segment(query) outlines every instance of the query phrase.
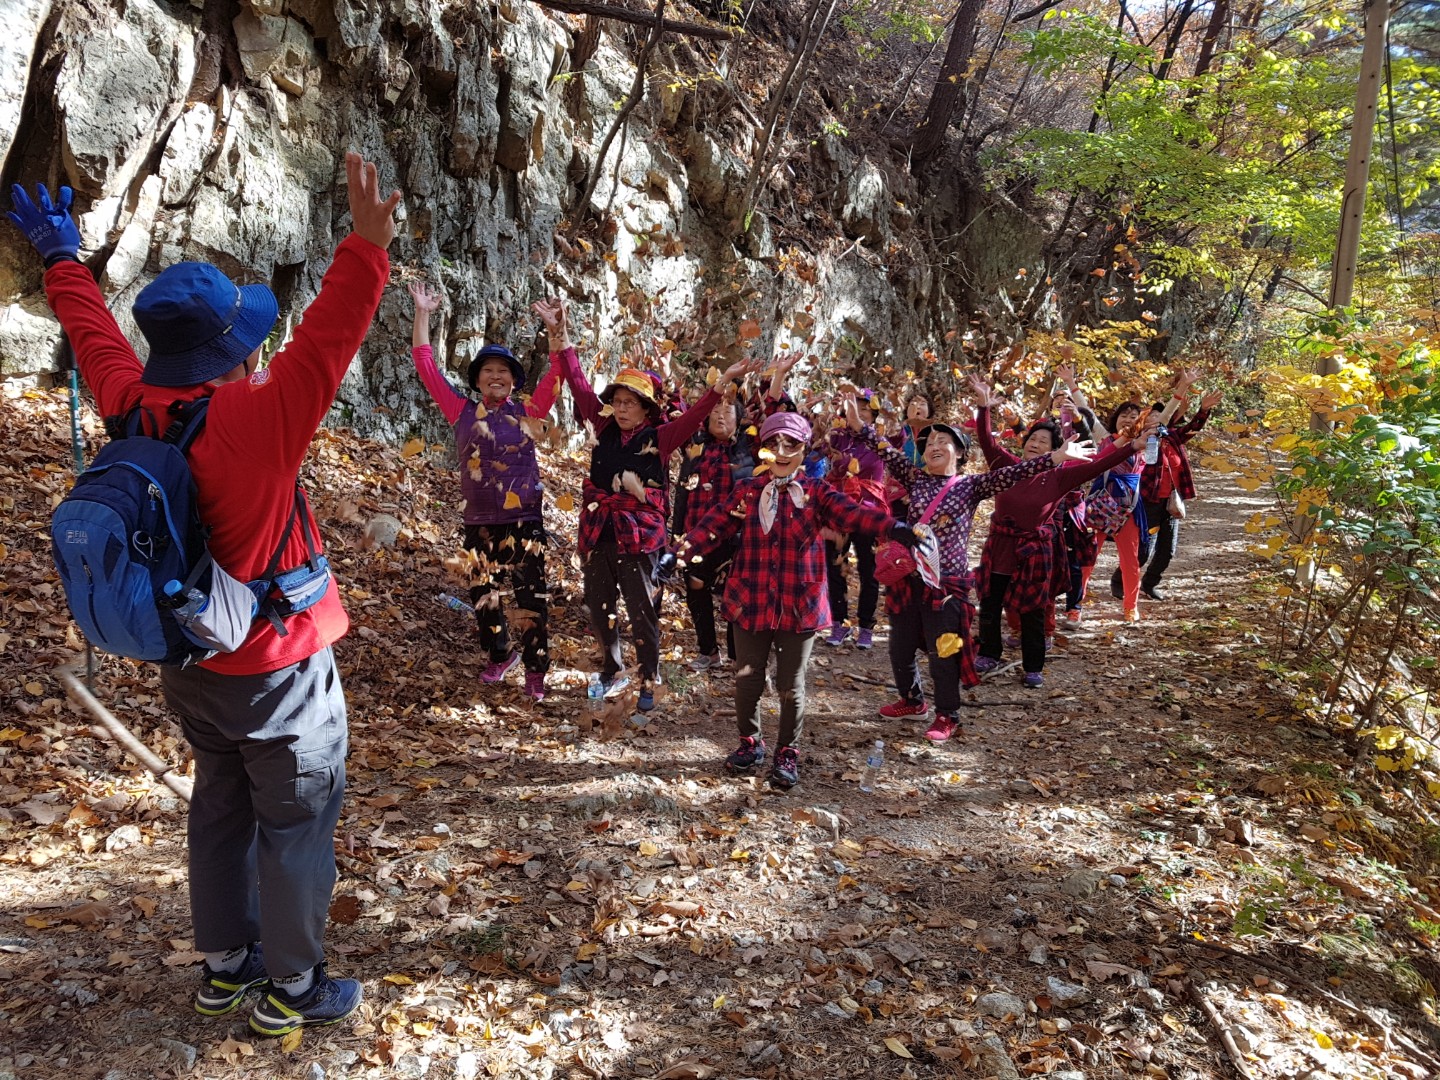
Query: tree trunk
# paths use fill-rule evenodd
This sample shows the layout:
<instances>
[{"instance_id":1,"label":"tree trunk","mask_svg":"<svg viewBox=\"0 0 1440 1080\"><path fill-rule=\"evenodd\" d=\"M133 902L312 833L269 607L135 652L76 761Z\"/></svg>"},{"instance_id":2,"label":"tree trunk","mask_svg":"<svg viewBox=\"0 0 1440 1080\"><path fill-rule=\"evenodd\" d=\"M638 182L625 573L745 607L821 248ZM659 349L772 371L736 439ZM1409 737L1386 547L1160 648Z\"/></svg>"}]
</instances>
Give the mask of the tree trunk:
<instances>
[{"instance_id":1,"label":"tree trunk","mask_svg":"<svg viewBox=\"0 0 1440 1080\"><path fill-rule=\"evenodd\" d=\"M1217 42L1229 17L1229 0L1216 0L1196 60L1193 75L1199 76L1207 73L1213 60Z\"/></svg>"},{"instance_id":2,"label":"tree trunk","mask_svg":"<svg viewBox=\"0 0 1440 1080\"><path fill-rule=\"evenodd\" d=\"M976 22L983 0L961 0L945 55L926 112L915 133L912 143L912 161L921 167L938 155L967 81L976 33Z\"/></svg>"},{"instance_id":3,"label":"tree trunk","mask_svg":"<svg viewBox=\"0 0 1440 1080\"><path fill-rule=\"evenodd\" d=\"M813 0L805 16L805 28L800 41L774 93L766 113L764 128L747 179L743 202L744 212L742 231L747 230L780 116L793 84L802 80L819 42L838 4L838 0Z\"/></svg>"},{"instance_id":4,"label":"tree trunk","mask_svg":"<svg viewBox=\"0 0 1440 1080\"><path fill-rule=\"evenodd\" d=\"M1182 35L1194 8L1194 0L1184 0L1176 15L1174 25L1170 28L1161 60L1156 72L1156 78L1161 81L1167 80L1169 70L1173 63Z\"/></svg>"}]
</instances>

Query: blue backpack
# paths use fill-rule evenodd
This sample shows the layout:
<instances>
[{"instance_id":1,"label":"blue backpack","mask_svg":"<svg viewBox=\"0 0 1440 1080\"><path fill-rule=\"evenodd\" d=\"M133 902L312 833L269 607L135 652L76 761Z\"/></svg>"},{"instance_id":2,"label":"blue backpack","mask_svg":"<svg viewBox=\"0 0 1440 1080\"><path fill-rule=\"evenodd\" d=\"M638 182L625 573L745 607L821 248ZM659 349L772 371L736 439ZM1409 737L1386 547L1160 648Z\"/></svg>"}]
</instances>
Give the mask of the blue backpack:
<instances>
[{"instance_id":1,"label":"blue backpack","mask_svg":"<svg viewBox=\"0 0 1440 1080\"><path fill-rule=\"evenodd\" d=\"M132 659L179 667L240 646L257 614L268 618L283 636L282 618L313 605L323 596L329 580L328 562L311 545L309 508L297 483L296 502L279 545L261 580L240 584L213 561L208 548L208 531L200 521L195 486L186 454L204 426L210 400L207 396L170 405L171 421L159 439L145 434L141 409L105 422L111 439L56 508L51 526L54 560L74 619L96 648ZM280 556L298 519L304 529L309 559L288 573L277 573Z\"/></svg>"}]
</instances>

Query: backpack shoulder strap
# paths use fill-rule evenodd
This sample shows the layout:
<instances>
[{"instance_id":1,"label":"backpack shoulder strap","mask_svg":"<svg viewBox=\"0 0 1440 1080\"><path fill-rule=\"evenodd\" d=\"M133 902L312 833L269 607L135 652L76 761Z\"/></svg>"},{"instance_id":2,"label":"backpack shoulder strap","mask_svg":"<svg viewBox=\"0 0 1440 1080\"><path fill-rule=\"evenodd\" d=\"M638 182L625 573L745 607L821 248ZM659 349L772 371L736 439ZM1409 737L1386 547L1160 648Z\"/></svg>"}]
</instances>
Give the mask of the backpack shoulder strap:
<instances>
[{"instance_id":1,"label":"backpack shoulder strap","mask_svg":"<svg viewBox=\"0 0 1440 1080\"><path fill-rule=\"evenodd\" d=\"M208 394L187 402L175 401L169 407L168 412L172 419L161 435L162 441L173 444L184 454L188 454L189 449L204 427L207 417L210 397Z\"/></svg>"}]
</instances>

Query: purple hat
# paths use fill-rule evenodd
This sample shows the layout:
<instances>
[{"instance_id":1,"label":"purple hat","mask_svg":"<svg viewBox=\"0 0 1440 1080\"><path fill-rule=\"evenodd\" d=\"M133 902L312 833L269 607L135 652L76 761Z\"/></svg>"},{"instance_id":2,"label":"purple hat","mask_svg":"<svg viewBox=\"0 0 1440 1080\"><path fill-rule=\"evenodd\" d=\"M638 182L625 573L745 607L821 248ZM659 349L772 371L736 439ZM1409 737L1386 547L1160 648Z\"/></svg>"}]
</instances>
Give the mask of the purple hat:
<instances>
[{"instance_id":1,"label":"purple hat","mask_svg":"<svg viewBox=\"0 0 1440 1080\"><path fill-rule=\"evenodd\" d=\"M772 414L766 418L760 430L759 440L762 445L777 436L786 436L802 444L808 444L811 438L812 430L810 423L799 413L783 411Z\"/></svg>"}]
</instances>

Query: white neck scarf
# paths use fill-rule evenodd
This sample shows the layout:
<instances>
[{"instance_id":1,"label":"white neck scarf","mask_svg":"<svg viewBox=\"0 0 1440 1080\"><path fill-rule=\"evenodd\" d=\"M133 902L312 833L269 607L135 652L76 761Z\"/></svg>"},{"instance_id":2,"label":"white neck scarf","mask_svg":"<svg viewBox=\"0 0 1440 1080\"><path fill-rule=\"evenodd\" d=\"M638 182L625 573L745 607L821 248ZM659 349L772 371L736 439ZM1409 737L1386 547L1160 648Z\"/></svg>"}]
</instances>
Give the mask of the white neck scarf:
<instances>
[{"instance_id":1,"label":"white neck scarf","mask_svg":"<svg viewBox=\"0 0 1440 1080\"><path fill-rule=\"evenodd\" d=\"M791 500L796 509L803 509L806 504L806 495L801 484L792 482L798 473L791 473L788 477L773 477L762 490L758 507L759 517L763 532L768 535L773 527L779 508L782 490L788 493Z\"/></svg>"}]
</instances>

